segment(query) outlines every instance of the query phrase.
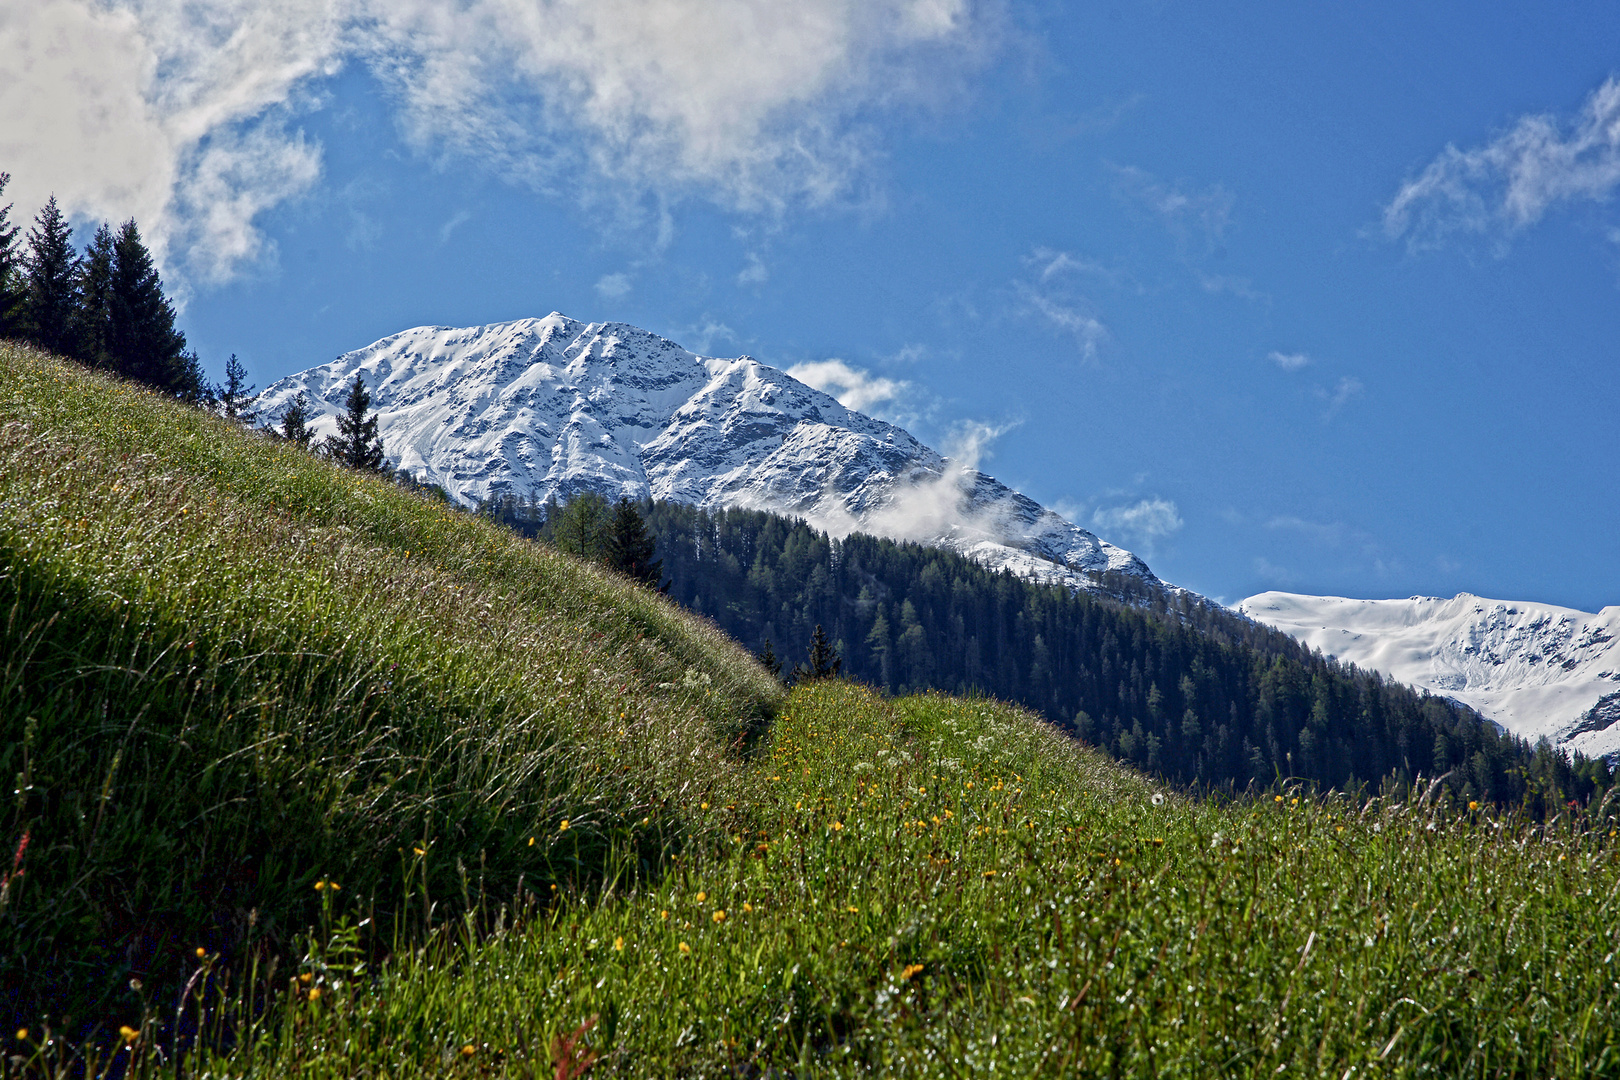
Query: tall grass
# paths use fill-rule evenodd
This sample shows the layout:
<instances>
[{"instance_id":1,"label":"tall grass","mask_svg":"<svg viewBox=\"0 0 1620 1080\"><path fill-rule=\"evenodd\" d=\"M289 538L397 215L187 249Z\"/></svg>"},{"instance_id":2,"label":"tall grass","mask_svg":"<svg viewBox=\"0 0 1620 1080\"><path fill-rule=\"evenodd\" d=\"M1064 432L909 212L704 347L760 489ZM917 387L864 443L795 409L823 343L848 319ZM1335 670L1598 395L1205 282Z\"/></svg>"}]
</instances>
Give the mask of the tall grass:
<instances>
[{"instance_id":1,"label":"tall grass","mask_svg":"<svg viewBox=\"0 0 1620 1080\"><path fill-rule=\"evenodd\" d=\"M781 690L723 635L657 597L427 500L319 462L297 449L20 348L0 345L0 611L6 639L0 672L0 772L18 782L0 823L10 873L0 897L0 1010L21 1020L47 1007L105 1027L138 1014L147 991L180 982L197 947L235 964L282 955L318 912L317 881L339 881L345 897L363 897L384 939L406 918L429 926L474 893L504 898L602 879L612 857L645 874L688 840L701 793L735 785L739 760L726 749L767 717Z\"/></svg>"}]
</instances>

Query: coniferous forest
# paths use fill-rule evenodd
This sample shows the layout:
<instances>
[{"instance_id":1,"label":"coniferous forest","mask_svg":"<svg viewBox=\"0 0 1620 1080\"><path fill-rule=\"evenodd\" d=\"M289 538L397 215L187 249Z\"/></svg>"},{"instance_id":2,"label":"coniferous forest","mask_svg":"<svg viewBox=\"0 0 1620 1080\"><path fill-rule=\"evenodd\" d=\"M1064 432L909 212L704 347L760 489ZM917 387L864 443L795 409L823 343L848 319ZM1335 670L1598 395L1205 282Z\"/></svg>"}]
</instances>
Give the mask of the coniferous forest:
<instances>
[{"instance_id":1,"label":"coniferous forest","mask_svg":"<svg viewBox=\"0 0 1620 1080\"><path fill-rule=\"evenodd\" d=\"M797 520L750 510L707 512L669 502L643 505L674 600L712 620L750 648L800 663L818 625L834 643L845 675L900 693L928 688L959 694L978 692L1029 706L1084 740L1157 775L1200 787L1239 788L1293 777L1344 790L1444 776L1460 798L1553 805L1565 799L1585 798L1609 784L1603 761L1570 760L1546 748L1531 748L1459 705L1314 654L1290 637L1209 603L1164 593L1149 599L1136 581L1105 581L1103 595L1079 594L994 573L952 552L858 534L837 541Z\"/></svg>"}]
</instances>

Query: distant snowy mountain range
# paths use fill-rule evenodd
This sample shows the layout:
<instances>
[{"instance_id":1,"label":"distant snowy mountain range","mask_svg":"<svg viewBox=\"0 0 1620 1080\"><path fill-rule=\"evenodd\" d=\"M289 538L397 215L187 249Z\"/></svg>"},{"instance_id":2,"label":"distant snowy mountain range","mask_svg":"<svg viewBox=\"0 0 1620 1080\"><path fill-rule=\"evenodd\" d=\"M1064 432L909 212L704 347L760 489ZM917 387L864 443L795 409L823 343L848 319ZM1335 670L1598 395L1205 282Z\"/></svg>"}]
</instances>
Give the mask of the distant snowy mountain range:
<instances>
[{"instance_id":1,"label":"distant snowy mountain range","mask_svg":"<svg viewBox=\"0 0 1620 1080\"><path fill-rule=\"evenodd\" d=\"M1096 588L1092 574L1109 570L1166 589L1144 562L964 463L946 458L898 427L845 408L836 399L748 356L726 359L700 356L652 333L623 324L587 324L556 314L473 328L418 327L273 383L259 398L260 415L276 422L301 391L313 403L317 434L331 434L348 388L358 373L370 389L389 461L425 482L438 484L463 504L509 495L564 501L583 491L669 500L710 508L737 507L769 510L799 516L838 535L858 530L950 548L993 568L1079 588Z\"/></svg>"},{"instance_id":2,"label":"distant snowy mountain range","mask_svg":"<svg viewBox=\"0 0 1620 1080\"><path fill-rule=\"evenodd\" d=\"M1490 600L1464 593L1450 599L1429 597L1383 600L1361 600L1269 592L1245 599L1236 607L1256 620L1277 627L1323 653L1463 703L1517 735L1597 757L1620 755L1620 606L1610 606L1595 614L1544 604Z\"/></svg>"}]
</instances>

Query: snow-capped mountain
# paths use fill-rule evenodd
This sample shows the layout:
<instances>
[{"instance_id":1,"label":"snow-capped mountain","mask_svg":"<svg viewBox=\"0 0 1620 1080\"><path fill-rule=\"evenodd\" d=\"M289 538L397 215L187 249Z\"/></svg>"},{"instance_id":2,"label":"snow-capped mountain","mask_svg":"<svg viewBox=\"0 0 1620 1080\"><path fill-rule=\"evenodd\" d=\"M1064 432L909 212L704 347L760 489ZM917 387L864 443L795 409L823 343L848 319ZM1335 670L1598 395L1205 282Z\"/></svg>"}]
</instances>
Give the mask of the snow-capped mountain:
<instances>
[{"instance_id":1,"label":"snow-capped mountain","mask_svg":"<svg viewBox=\"0 0 1620 1080\"><path fill-rule=\"evenodd\" d=\"M1268 592L1242 600L1237 609L1260 622L1275 626L1325 654L1464 703L1516 735L1597 757L1620 753L1620 606L1609 606L1596 614L1545 604L1490 600L1464 593L1450 599L1427 597L1384 600L1362 600Z\"/></svg>"},{"instance_id":2,"label":"snow-capped mountain","mask_svg":"<svg viewBox=\"0 0 1620 1080\"><path fill-rule=\"evenodd\" d=\"M389 462L468 505L505 495L565 501L586 489L616 497L667 499L709 508L741 507L795 514L837 534L858 530L952 548L988 566L1081 588L1094 587L1088 574L1107 570L1163 585L1140 559L1080 528L963 462L952 462L896 426L845 408L834 398L748 356L726 359L699 356L657 335L623 324L587 324L557 314L473 328L413 328L274 383L259 398L260 415L276 423L301 391L313 405L317 435L331 434L349 387L358 373L371 392Z\"/></svg>"}]
</instances>

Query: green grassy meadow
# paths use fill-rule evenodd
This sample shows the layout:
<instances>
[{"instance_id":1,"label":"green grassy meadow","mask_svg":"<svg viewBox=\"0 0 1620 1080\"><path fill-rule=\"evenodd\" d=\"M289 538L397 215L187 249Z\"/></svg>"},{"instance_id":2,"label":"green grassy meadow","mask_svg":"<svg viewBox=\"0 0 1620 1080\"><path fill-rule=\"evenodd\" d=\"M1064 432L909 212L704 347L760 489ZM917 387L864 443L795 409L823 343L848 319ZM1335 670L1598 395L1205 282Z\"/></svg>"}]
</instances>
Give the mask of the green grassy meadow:
<instances>
[{"instance_id":1,"label":"green grassy meadow","mask_svg":"<svg viewBox=\"0 0 1620 1080\"><path fill-rule=\"evenodd\" d=\"M625 1076L1620 1076L1616 803L1576 808L1549 820L1451 802L1437 789L1369 800L1288 785L1236 799L1195 799L1122 768L1021 711L987 700L925 695L892 699L841 681L803 684L787 695L738 647L658 597L409 493L36 354L0 345L0 534L6 626L0 764L18 782L0 825L0 929L0 1003L11 1018L0 1066L15 1074Z\"/></svg>"}]
</instances>

